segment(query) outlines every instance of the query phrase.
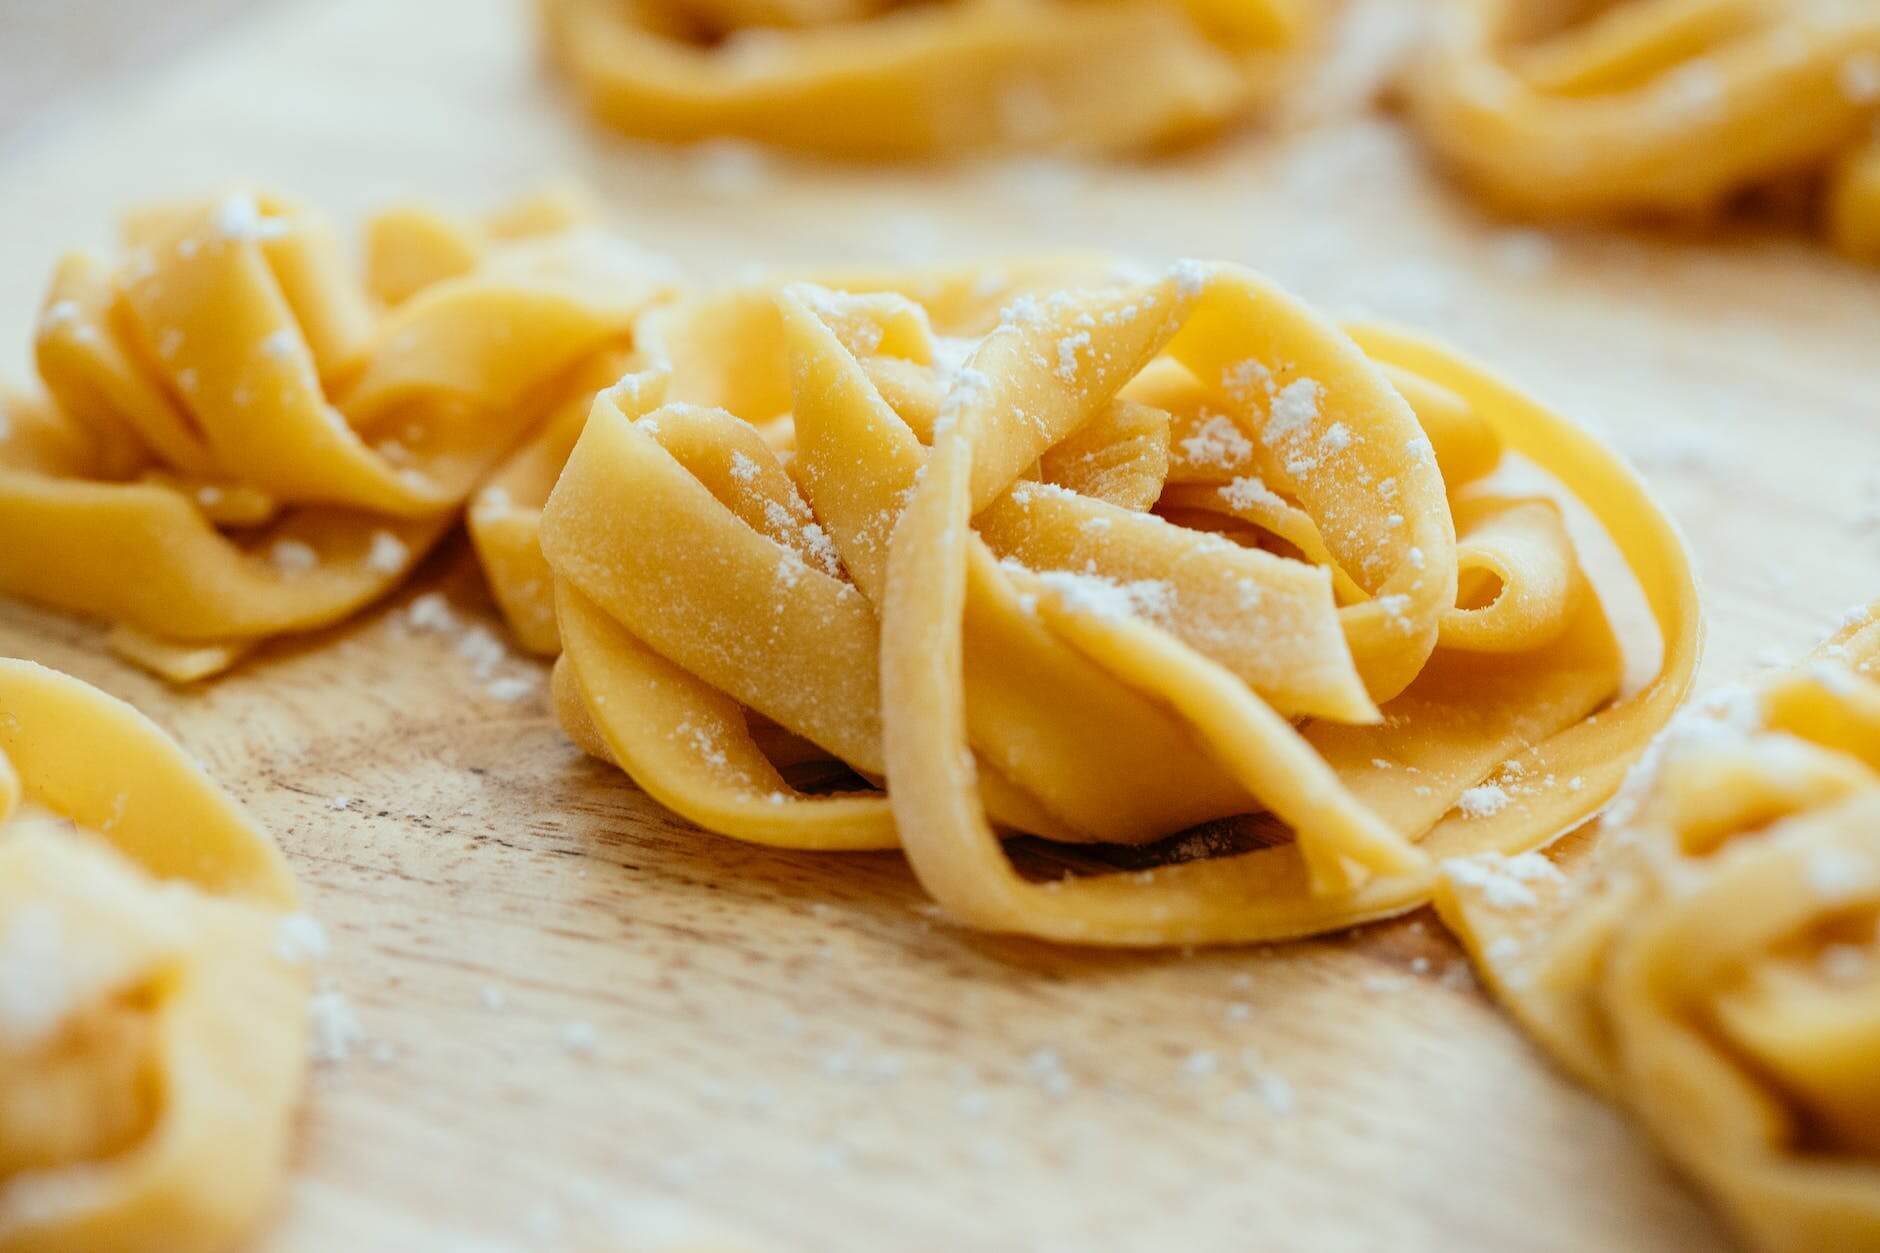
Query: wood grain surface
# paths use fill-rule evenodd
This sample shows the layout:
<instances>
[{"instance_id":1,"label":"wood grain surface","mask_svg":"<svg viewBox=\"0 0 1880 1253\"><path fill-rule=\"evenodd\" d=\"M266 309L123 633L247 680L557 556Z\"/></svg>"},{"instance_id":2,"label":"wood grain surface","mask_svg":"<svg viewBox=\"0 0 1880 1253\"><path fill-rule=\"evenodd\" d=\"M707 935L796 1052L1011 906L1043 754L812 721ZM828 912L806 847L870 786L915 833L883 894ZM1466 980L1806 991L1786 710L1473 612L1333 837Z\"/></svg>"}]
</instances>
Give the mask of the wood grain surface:
<instances>
[{"instance_id":1,"label":"wood grain surface","mask_svg":"<svg viewBox=\"0 0 1880 1253\"><path fill-rule=\"evenodd\" d=\"M1428 914L1287 948L1136 955L1089 953L965 934L932 917L899 857L784 855L700 834L564 743L544 695L498 702L449 634L418 629L403 610L414 593L442 589L465 622L496 622L461 541L392 604L344 628L266 652L202 690L172 690L104 655L98 627L13 604L0 605L0 652L37 658L128 698L168 727L276 833L335 942L326 976L355 1009L364 1038L314 1076L288 1197L257 1250L1043 1250L1702 1250L1723 1246L1704 1210L1619 1117L1554 1075L1484 998ZM726 148L677 155L624 145L581 124L539 66L524 5L496 0L309 0L270 6L149 77L98 93L0 152L0 371L19 378L41 285L61 249L107 242L114 213L137 199L253 180L351 216L396 195L479 208L563 173L588 179L621 229L712 277L771 262L963 257L1076 247L1253 262L1334 311L1369 311L1442 333L1629 451L1689 533L1708 596L1712 686L1813 643L1839 609L1880 592L1880 279L1784 235L1536 234L1486 220L1434 177L1388 118L1333 109L1281 136L1246 135L1171 165L1094 170L1031 162L935 171L799 167ZM500 673L542 673L517 656Z\"/></svg>"}]
</instances>

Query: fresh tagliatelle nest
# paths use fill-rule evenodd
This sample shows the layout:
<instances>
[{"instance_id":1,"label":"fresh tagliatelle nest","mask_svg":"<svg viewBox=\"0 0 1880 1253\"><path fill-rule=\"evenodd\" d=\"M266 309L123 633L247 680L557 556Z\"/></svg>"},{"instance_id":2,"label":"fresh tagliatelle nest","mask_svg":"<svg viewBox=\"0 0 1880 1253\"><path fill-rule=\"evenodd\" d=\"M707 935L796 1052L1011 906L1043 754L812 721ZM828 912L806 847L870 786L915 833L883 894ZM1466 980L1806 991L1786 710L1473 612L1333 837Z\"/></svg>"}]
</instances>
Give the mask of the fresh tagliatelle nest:
<instances>
[{"instance_id":1,"label":"fresh tagliatelle nest","mask_svg":"<svg viewBox=\"0 0 1880 1253\"><path fill-rule=\"evenodd\" d=\"M1712 211L1737 193L1797 182L1822 185L1818 213L1833 244L1849 256L1880 263L1880 144L1873 128L1880 115L1880 7L1867 0L1560 0L1536 5L1512 0L1443 0L1433 49L1404 79L1412 120L1441 159L1505 210L1551 218L1646 212L1688 215Z\"/></svg>"},{"instance_id":2,"label":"fresh tagliatelle nest","mask_svg":"<svg viewBox=\"0 0 1880 1253\"><path fill-rule=\"evenodd\" d=\"M1592 438L1446 350L1388 330L1337 327L1248 271L1186 263L1159 280L1110 279L1093 268L1043 266L825 284L790 284L699 296L648 316L638 334L645 369L600 395L538 520L562 646L555 691L564 726L668 806L713 832L806 850L900 847L948 915L974 927L1110 946L1245 940L1308 935L1415 908L1429 897L1438 860L1536 848L1597 810L1685 693L1698 649L1695 595L1680 538L1634 475ZM1508 452L1527 457L1604 527L1636 577L1663 639L1660 672L1637 692L1621 693L1622 653L1555 500L1487 478ZM1008 861L999 836L1022 832L1073 845L1141 845L1216 819L1259 812L1278 820L1284 835L1250 851L1130 873L1032 882ZM805 795L782 770L813 760L840 762L877 789Z\"/></svg>"},{"instance_id":3,"label":"fresh tagliatelle nest","mask_svg":"<svg viewBox=\"0 0 1880 1253\"><path fill-rule=\"evenodd\" d=\"M288 920L297 896L292 877L274 844L145 717L92 687L29 662L0 658L0 1249L74 1253L126 1248L205 1253L228 1249L271 1204L278 1190L307 1059L308 975Z\"/></svg>"},{"instance_id":4,"label":"fresh tagliatelle nest","mask_svg":"<svg viewBox=\"0 0 1880 1253\"><path fill-rule=\"evenodd\" d=\"M734 137L846 158L897 158L1003 150L1141 151L1190 139L1219 127L1278 93L1322 25L1329 0L894 0L538 0L549 49L593 115L627 134L672 142Z\"/></svg>"},{"instance_id":5,"label":"fresh tagliatelle nest","mask_svg":"<svg viewBox=\"0 0 1880 1253\"><path fill-rule=\"evenodd\" d=\"M1449 867L1436 902L1512 1013L1571 1074L1635 1113L1681 1166L1708 1190L1755 1248L1799 1252L1880 1248L1880 894L1880 605L1850 614L1846 627L1804 663L1682 713L1606 818L1604 838L1562 869L1539 857L1462 861Z\"/></svg>"},{"instance_id":6,"label":"fresh tagliatelle nest","mask_svg":"<svg viewBox=\"0 0 1880 1253\"><path fill-rule=\"evenodd\" d=\"M0 590L113 622L113 647L134 661L178 681L222 672L265 638L332 625L394 589L457 522L466 498L516 445L572 399L584 411L594 388L618 376L637 314L672 290L660 264L617 239L581 225L566 198L544 197L479 223L412 209L389 210L369 224L366 272L355 277L324 218L277 198L238 193L221 199L145 208L129 216L119 257L74 252L58 265L39 316L34 357L48 397L7 397L0 419L0 533L33 540L0 545Z\"/></svg>"}]
</instances>

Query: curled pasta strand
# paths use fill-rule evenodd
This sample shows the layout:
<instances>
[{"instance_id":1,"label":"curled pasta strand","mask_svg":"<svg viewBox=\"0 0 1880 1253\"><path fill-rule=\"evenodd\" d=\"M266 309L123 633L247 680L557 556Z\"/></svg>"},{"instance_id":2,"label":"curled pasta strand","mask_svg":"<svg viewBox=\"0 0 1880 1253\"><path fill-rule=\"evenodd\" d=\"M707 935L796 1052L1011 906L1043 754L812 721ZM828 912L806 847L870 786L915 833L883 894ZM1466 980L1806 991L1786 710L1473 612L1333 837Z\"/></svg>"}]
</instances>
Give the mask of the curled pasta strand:
<instances>
[{"instance_id":1,"label":"curled pasta strand","mask_svg":"<svg viewBox=\"0 0 1880 1253\"><path fill-rule=\"evenodd\" d=\"M118 651L177 681L224 669L264 637L334 624L395 587L452 526L466 497L544 416L598 386L591 364L625 350L637 314L669 289L657 265L620 242L570 223L575 210L554 199L526 204L485 226L399 209L373 224L365 279L348 274L331 231L320 217L273 198L236 194L217 202L148 208L130 216L121 260L74 253L57 268L40 320L35 357L52 404L8 404L28 416L0 435L0 528L36 539L0 552L0 590L113 621Z\"/></svg>"},{"instance_id":2,"label":"curled pasta strand","mask_svg":"<svg viewBox=\"0 0 1880 1253\"><path fill-rule=\"evenodd\" d=\"M277 1189L307 1059L307 969L278 951L281 916L296 904L296 888L276 846L159 729L127 706L77 681L29 662L0 659L0 985L8 989L0 1024L0 1247L73 1251L146 1246L205 1253L229 1248L266 1211Z\"/></svg>"},{"instance_id":3,"label":"curled pasta strand","mask_svg":"<svg viewBox=\"0 0 1880 1253\"><path fill-rule=\"evenodd\" d=\"M1642 212L1687 214L1711 210L1736 193L1805 171L1825 177L1824 225L1837 248L1858 259L1880 261L1880 158L1871 125L1880 109L1880 18L1871 5L1833 0L1625 0L1621 4L1568 3L1559 21L1539 22L1511 0L1450 0L1432 55L1406 81L1408 101L1416 124L1439 157L1500 206L1525 215L1556 217Z\"/></svg>"},{"instance_id":4,"label":"curled pasta strand","mask_svg":"<svg viewBox=\"0 0 1880 1253\"><path fill-rule=\"evenodd\" d=\"M1431 855L1538 847L1600 806L1687 688L1698 648L1696 604L1682 542L1635 476L1592 439L1444 350L1381 328L1340 330L1245 270L1190 266L1161 281L1111 279L1091 267L1037 275L968 309L939 307L930 283L900 294L788 283L681 302L651 319L641 341L669 388L656 408L601 393L541 514L540 541L562 617L557 709L570 734L700 826L743 839L808 849L900 846L938 903L967 924L1079 942L1132 945L1302 936L1413 908L1429 899ZM1665 644L1660 674L1640 692L1620 696L1621 654L1553 500L1498 492L1484 479L1506 449L1535 459L1610 528L1647 593ZM1065 882L1032 883L1006 860L998 836L1022 831L1071 844L1143 844L1211 820L1266 811L1292 839L1229 857ZM843 765L876 791L809 794L784 783L789 768L814 760Z\"/></svg>"},{"instance_id":5,"label":"curled pasta strand","mask_svg":"<svg viewBox=\"0 0 1880 1253\"><path fill-rule=\"evenodd\" d=\"M1880 1247L1880 1171L1873 1163L1880 1117L1880 617L1862 610L1806 663L1720 696L1674 721L1608 816L1602 840L1561 869L1540 858L1470 860L1448 864L1435 901L1509 1010L1569 1072L1635 1113L1681 1167L1705 1187L1754 1246L1775 1251Z\"/></svg>"},{"instance_id":6,"label":"curled pasta strand","mask_svg":"<svg viewBox=\"0 0 1880 1253\"><path fill-rule=\"evenodd\" d=\"M1314 5L1295 1L1129 0L1092 6L1051 0L972 0L923 6L897 3L775 4L765 0L649 0L624 5L602 0L542 0L539 9L548 44L592 114L626 133L671 142L734 136L843 157L900 158L981 150L1056 148L1114 152L1160 147L1212 130L1275 94L1320 23Z\"/></svg>"}]
</instances>

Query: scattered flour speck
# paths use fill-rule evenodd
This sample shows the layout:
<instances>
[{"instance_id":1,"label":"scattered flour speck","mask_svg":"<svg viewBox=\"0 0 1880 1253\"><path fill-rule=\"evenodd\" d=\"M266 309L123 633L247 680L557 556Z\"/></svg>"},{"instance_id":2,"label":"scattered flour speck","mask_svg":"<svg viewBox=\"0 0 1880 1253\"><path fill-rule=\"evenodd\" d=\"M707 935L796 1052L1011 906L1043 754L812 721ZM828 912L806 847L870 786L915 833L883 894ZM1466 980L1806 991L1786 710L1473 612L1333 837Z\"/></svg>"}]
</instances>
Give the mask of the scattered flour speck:
<instances>
[{"instance_id":1,"label":"scattered flour speck","mask_svg":"<svg viewBox=\"0 0 1880 1253\"><path fill-rule=\"evenodd\" d=\"M276 955L288 963L301 964L324 959L329 951L329 943L325 930L317 920L303 912L284 915L277 924L275 946Z\"/></svg>"},{"instance_id":2,"label":"scattered flour speck","mask_svg":"<svg viewBox=\"0 0 1880 1253\"><path fill-rule=\"evenodd\" d=\"M377 530L372 536L365 563L369 569L379 573L394 574L402 570L410 555L407 545L389 530Z\"/></svg>"},{"instance_id":3,"label":"scattered flour speck","mask_svg":"<svg viewBox=\"0 0 1880 1253\"><path fill-rule=\"evenodd\" d=\"M275 541L269 551L269 559L276 568L284 573L303 573L318 567L319 561L317 552L305 542L289 539Z\"/></svg>"}]
</instances>

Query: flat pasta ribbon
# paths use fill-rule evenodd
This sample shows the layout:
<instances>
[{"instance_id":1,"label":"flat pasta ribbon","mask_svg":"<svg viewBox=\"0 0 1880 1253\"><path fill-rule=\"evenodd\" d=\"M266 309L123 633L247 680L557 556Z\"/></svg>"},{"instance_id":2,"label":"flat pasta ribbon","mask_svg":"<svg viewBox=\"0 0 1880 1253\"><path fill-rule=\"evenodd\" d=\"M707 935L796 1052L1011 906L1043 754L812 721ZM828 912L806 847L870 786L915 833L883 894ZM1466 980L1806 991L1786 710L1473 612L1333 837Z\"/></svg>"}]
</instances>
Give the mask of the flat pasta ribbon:
<instances>
[{"instance_id":1,"label":"flat pasta ribbon","mask_svg":"<svg viewBox=\"0 0 1880 1253\"><path fill-rule=\"evenodd\" d=\"M582 366L630 341L633 318L669 289L656 263L619 241L570 224L567 207L553 200L528 203L484 226L404 208L372 223L365 280L350 275L331 231L320 218L274 199L237 194L215 203L162 206L131 215L120 260L75 253L58 265L40 319L35 358L50 401L11 397L0 436L0 532L33 538L0 549L0 590L116 623L112 644L128 657L178 682L224 670L264 637L332 625L394 588L452 526L466 497L510 449L582 382Z\"/></svg>"},{"instance_id":2,"label":"flat pasta ribbon","mask_svg":"<svg viewBox=\"0 0 1880 1253\"><path fill-rule=\"evenodd\" d=\"M1433 856L1535 848L1597 809L1684 694L1699 644L1695 597L1681 540L1631 471L1588 436L1438 347L1380 329L1339 330L1246 270L1188 264L1160 282L1083 280L1042 296L1020 292L978 340L948 339L919 300L789 283L775 292L761 349L721 333L670 378L668 403L633 415L602 392L542 513L541 544L554 581L564 654L554 675L558 712L573 737L699 826L746 840L804 849L902 847L923 884L952 916L979 928L1122 946L1311 935L1427 902ZM1506 448L1538 461L1605 524L1641 582L1665 642L1661 673L1640 691L1619 697L1621 655L1553 500L1485 482ZM994 830L1074 844L1143 844L1211 820L1255 812L1284 824L1270 847L1132 874L1031 883L1007 861ZM880 790L804 795L781 771L815 759L841 762Z\"/></svg>"},{"instance_id":3,"label":"flat pasta ribbon","mask_svg":"<svg viewBox=\"0 0 1880 1253\"><path fill-rule=\"evenodd\" d=\"M1860 613L1808 662L1678 717L1607 818L1603 839L1564 873L1545 858L1475 859L1447 866L1436 903L1513 1016L1575 1077L1632 1111L1757 1249L1880 1250L1880 617Z\"/></svg>"},{"instance_id":4,"label":"flat pasta ribbon","mask_svg":"<svg viewBox=\"0 0 1880 1253\"><path fill-rule=\"evenodd\" d=\"M278 1189L307 1058L308 970L280 948L281 921L297 900L291 876L275 845L157 727L128 706L78 681L29 662L0 658L0 1251L93 1253L101 1249L203 1253L230 1248L270 1206Z\"/></svg>"},{"instance_id":5,"label":"flat pasta ribbon","mask_svg":"<svg viewBox=\"0 0 1880 1253\"><path fill-rule=\"evenodd\" d=\"M1738 192L1806 173L1825 179L1824 227L1837 248L1861 260L1880 261L1880 146L1872 126L1880 110L1880 10L1864 0L1570 0L1530 7L1507 0L1448 0L1432 55L1414 69L1406 84L1411 115L1436 154L1499 206L1521 214L1555 218L1641 212L1684 214L1708 211Z\"/></svg>"},{"instance_id":6,"label":"flat pasta ribbon","mask_svg":"<svg viewBox=\"0 0 1880 1253\"><path fill-rule=\"evenodd\" d=\"M628 134L672 142L730 136L850 158L901 158L972 151L1046 148L1114 152L1161 147L1212 130L1275 94L1323 19L1312 0L959 0L919 5L896 0L541 0L539 10L548 45L594 116Z\"/></svg>"}]
</instances>

